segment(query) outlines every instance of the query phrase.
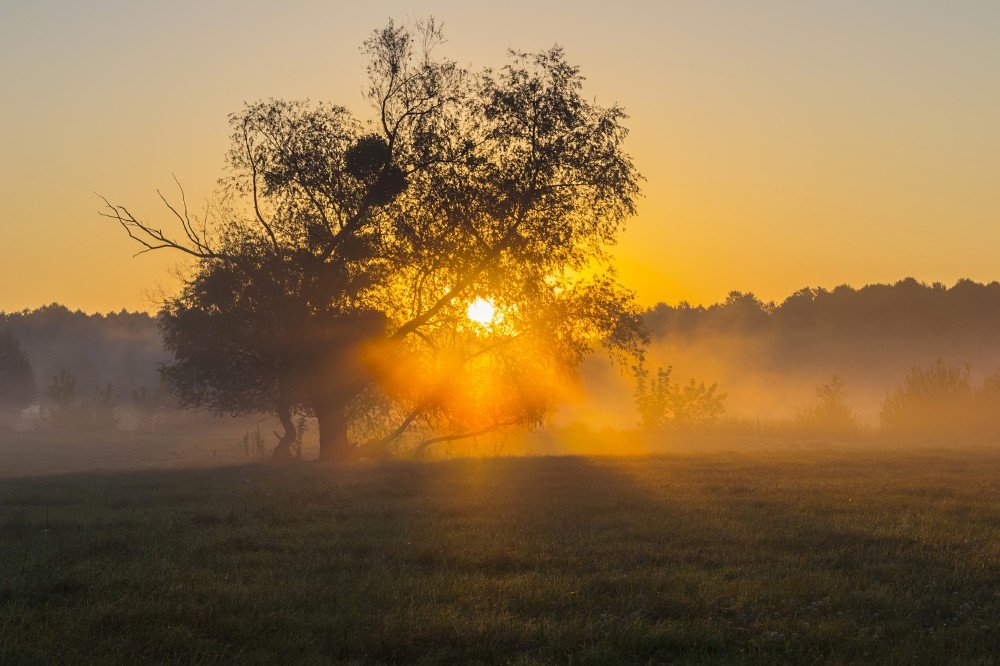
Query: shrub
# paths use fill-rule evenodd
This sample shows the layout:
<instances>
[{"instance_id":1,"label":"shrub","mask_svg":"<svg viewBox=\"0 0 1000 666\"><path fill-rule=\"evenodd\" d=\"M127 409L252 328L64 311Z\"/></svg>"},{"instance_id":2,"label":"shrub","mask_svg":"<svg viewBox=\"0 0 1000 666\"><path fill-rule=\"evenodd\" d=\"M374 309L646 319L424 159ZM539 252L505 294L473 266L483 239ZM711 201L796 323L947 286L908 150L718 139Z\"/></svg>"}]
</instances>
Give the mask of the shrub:
<instances>
[{"instance_id":1,"label":"shrub","mask_svg":"<svg viewBox=\"0 0 1000 666\"><path fill-rule=\"evenodd\" d=\"M75 377L65 371L60 371L50 382L45 391L45 395L51 403L45 413L45 421L50 428L58 430L92 430L115 429L118 425L117 402L114 390L110 383L96 388L88 399L82 402L77 399Z\"/></svg>"},{"instance_id":2,"label":"shrub","mask_svg":"<svg viewBox=\"0 0 1000 666\"><path fill-rule=\"evenodd\" d=\"M799 435L842 437L856 437L862 432L854 412L847 402L847 391L843 379L835 375L829 383L816 386L816 393L819 403L796 409L789 424L791 430Z\"/></svg>"},{"instance_id":3,"label":"shrub","mask_svg":"<svg viewBox=\"0 0 1000 666\"><path fill-rule=\"evenodd\" d=\"M686 384L682 385L671 382L672 367L659 368L654 376L650 377L648 370L638 365L634 370L636 377L635 403L640 414L640 427L645 430L654 430L667 426L691 428L713 425L725 411L724 402L727 395L718 391L717 384L707 385L692 379Z\"/></svg>"},{"instance_id":4,"label":"shrub","mask_svg":"<svg viewBox=\"0 0 1000 666\"><path fill-rule=\"evenodd\" d=\"M881 407L880 418L882 429L886 434L909 436L934 436L966 434L995 417L985 411L984 400L992 389L974 387L969 364L960 367L950 365L939 359L934 365L927 367L914 367L902 381L889 391Z\"/></svg>"}]
</instances>

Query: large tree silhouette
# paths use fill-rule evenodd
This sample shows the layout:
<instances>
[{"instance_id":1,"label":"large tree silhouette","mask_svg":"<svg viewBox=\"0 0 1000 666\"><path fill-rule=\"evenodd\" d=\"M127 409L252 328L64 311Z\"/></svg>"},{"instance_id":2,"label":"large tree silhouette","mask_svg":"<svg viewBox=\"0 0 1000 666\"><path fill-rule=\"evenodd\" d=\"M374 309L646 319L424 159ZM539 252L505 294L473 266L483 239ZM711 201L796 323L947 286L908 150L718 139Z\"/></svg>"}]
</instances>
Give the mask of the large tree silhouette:
<instances>
[{"instance_id":1,"label":"large tree silhouette","mask_svg":"<svg viewBox=\"0 0 1000 666\"><path fill-rule=\"evenodd\" d=\"M598 344L624 354L639 354L644 333L630 293L620 288L608 266L607 250L634 209L639 177L623 147L625 114L617 107L600 107L582 96L582 77L558 48L535 54L512 53L503 69L469 72L433 53L442 36L433 22L409 28L390 23L365 42L372 121L360 122L343 107L271 100L253 104L230 118L234 133L219 205L211 215L194 218L183 203L170 207L184 235L176 238L111 203L108 211L145 250L174 249L197 260L180 294L166 302L160 318L168 348L175 354L164 374L186 403L231 412L277 410L289 435L293 410L315 414L320 428L321 458L334 460L384 453L408 438L415 447L538 420L551 402L554 387ZM471 321L465 311L477 298L496 309L492 321Z\"/></svg>"}]
</instances>

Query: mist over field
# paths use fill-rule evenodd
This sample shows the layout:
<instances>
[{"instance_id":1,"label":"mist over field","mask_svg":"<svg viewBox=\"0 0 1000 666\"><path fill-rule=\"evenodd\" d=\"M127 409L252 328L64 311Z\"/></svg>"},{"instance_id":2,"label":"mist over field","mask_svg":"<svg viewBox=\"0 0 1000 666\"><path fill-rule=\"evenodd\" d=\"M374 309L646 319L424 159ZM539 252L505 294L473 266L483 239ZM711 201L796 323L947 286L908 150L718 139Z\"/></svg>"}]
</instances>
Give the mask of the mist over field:
<instances>
[{"instance_id":1,"label":"mist over field","mask_svg":"<svg viewBox=\"0 0 1000 666\"><path fill-rule=\"evenodd\" d=\"M968 367L974 383L995 376L1000 366L1000 283L979 284L965 279L952 285L922 283L910 278L891 285L870 285L857 289L847 286L800 290L779 303L763 302L748 293L732 292L725 302L707 306L659 304L643 315L652 335L647 359L650 366L672 366L676 378L715 382L727 393L726 408L729 415L770 419L788 417L794 410L816 402L814 389L839 375L847 389L847 402L864 422L876 427L880 408L889 391L915 367L930 367L940 361L959 368ZM588 408L605 413L608 425L627 425L631 382L600 359L590 359L583 371L585 391L601 398L585 402ZM616 409L601 410L612 399Z\"/></svg>"},{"instance_id":2,"label":"mist over field","mask_svg":"<svg viewBox=\"0 0 1000 666\"><path fill-rule=\"evenodd\" d=\"M889 391L914 369L942 363L968 372L973 385L990 379L1000 366L1000 349L993 343L1000 333L1000 285L961 281L951 286L906 280L890 285L800 290L780 303L764 303L750 294L733 292L725 302L708 306L659 304L642 315L651 336L645 363L650 368L671 368L674 382L717 383L725 410L713 423L689 424L686 434L720 434L720 423L730 425L725 434L772 434L752 427L754 422L783 422L817 402L815 390L836 376L843 380L846 404L863 427L878 432L881 409ZM54 304L34 310L1 314L0 324L18 340L31 363L38 390L31 406L16 412L6 409L0 440L13 438L13 431L51 431L45 416L54 406L44 390L61 372L72 376L81 404L96 390L111 386L114 416L112 421L83 429L70 453L86 468L86 440L107 440L88 431L148 432L166 439L171 453L179 448L175 438L197 434L211 439L217 460L221 450L234 461L260 454L247 451L248 435L255 450L270 448L276 425L269 414L233 418L182 410L162 384L157 367L169 360L156 319L147 313L86 314ZM579 430L630 433L640 428L641 417L636 405L636 370L597 354L585 360L576 381L568 381L541 433ZM525 445L522 437L491 441L484 452L551 452L537 432ZM156 422L142 423L140 396L158 396ZM843 432L824 432L821 425L804 435L843 438ZM140 447L130 447L130 459L137 467L145 464ZM476 448L446 447L453 454L470 454ZM54 447L46 463L59 467ZM315 431L305 435L306 446L314 445ZM601 451L616 453L612 441ZM105 464L99 455L91 463L97 467ZM167 459L178 463L180 454Z\"/></svg>"}]
</instances>

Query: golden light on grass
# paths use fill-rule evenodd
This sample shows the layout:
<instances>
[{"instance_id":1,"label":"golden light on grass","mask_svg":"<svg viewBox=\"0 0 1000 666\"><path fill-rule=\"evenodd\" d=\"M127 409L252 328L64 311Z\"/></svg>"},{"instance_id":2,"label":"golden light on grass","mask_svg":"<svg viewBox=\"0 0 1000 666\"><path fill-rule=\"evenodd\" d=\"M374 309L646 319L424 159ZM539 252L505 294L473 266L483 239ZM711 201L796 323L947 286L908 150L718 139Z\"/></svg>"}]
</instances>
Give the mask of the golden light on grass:
<instances>
[{"instance_id":1,"label":"golden light on grass","mask_svg":"<svg viewBox=\"0 0 1000 666\"><path fill-rule=\"evenodd\" d=\"M468 319L483 326L489 326L499 321L501 317L492 301L478 296L475 300L470 303L466 311Z\"/></svg>"}]
</instances>

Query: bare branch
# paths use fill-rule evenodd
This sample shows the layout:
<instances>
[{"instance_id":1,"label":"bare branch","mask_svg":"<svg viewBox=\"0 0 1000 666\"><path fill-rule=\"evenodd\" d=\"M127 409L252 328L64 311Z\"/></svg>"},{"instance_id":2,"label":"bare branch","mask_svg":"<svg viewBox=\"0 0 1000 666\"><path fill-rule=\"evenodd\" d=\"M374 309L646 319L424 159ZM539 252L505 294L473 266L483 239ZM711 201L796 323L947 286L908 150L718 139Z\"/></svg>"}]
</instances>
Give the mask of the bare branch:
<instances>
[{"instance_id":1,"label":"bare branch","mask_svg":"<svg viewBox=\"0 0 1000 666\"><path fill-rule=\"evenodd\" d=\"M471 438L484 435L502 428L518 425L519 421L514 420L496 423L479 430L475 431L440 436L427 439L417 443L414 452L414 456L419 456L428 448L434 444Z\"/></svg>"},{"instance_id":2,"label":"bare branch","mask_svg":"<svg viewBox=\"0 0 1000 666\"><path fill-rule=\"evenodd\" d=\"M281 255L280 247L275 234L271 226L264 218L260 210L259 205L257 181L258 173L255 159L253 156L249 135L246 127L244 124L243 133L245 146L249 163L251 167L252 194L254 211L257 219L264 228L272 243L273 248L276 255Z\"/></svg>"},{"instance_id":3,"label":"bare branch","mask_svg":"<svg viewBox=\"0 0 1000 666\"><path fill-rule=\"evenodd\" d=\"M186 237L198 247L201 243L190 224L187 214L186 205L184 214L179 213L175 207L167 200L160 190L156 190L159 197L164 204L174 215L180 221Z\"/></svg>"},{"instance_id":4,"label":"bare branch","mask_svg":"<svg viewBox=\"0 0 1000 666\"><path fill-rule=\"evenodd\" d=\"M383 454L389 445L403 435L410 427L413 423L432 403L432 399L428 398L419 403L404 419L400 425L384 437L377 439L372 439L358 447L358 453L374 456Z\"/></svg>"},{"instance_id":5,"label":"bare branch","mask_svg":"<svg viewBox=\"0 0 1000 666\"><path fill-rule=\"evenodd\" d=\"M381 455L391 443L403 436L419 416L434 404L436 394L447 386L448 381L442 381L429 395L419 402L396 428L384 437L377 439L372 439L358 447L358 451L370 455ZM530 333L529 329L491 344L465 357L461 362L460 367L472 360L503 347ZM433 347L432 341L421 333L415 330L415 334L424 339Z\"/></svg>"},{"instance_id":6,"label":"bare branch","mask_svg":"<svg viewBox=\"0 0 1000 666\"><path fill-rule=\"evenodd\" d=\"M506 346L532 333L532 329L526 329L513 335L508 336L484 347L469 355L463 359L463 364L475 358L479 357Z\"/></svg>"},{"instance_id":7,"label":"bare branch","mask_svg":"<svg viewBox=\"0 0 1000 666\"><path fill-rule=\"evenodd\" d=\"M102 195L97 195L106 204L107 212L98 212L102 216L117 221L131 238L144 248L136 256L145 252L162 249L173 249L200 259L215 259L234 260L230 256L214 251L193 229L188 219L167 202L163 195L158 192L170 210L181 220L188 242L184 243L167 236L163 231L139 220L124 206L113 204Z\"/></svg>"}]
</instances>

